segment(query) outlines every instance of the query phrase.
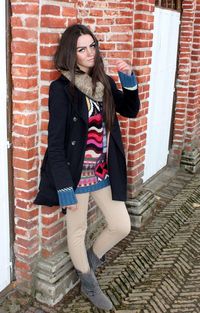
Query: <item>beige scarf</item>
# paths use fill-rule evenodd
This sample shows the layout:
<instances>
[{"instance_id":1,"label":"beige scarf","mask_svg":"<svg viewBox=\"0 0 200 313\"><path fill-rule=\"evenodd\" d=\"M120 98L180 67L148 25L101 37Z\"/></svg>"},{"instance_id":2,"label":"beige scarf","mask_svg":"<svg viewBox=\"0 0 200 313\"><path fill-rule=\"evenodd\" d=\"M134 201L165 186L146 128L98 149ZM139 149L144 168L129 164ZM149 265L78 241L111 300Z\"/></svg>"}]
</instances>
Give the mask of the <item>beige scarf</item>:
<instances>
[{"instance_id":1,"label":"beige scarf","mask_svg":"<svg viewBox=\"0 0 200 313\"><path fill-rule=\"evenodd\" d=\"M87 96L92 99L96 101L103 101L104 87L102 83L101 82L97 82L96 87L94 94L93 95L92 88L92 78L86 73L82 74L75 74L75 86L82 92ZM62 71L62 73L67 79L71 81L71 75L69 71Z\"/></svg>"}]
</instances>

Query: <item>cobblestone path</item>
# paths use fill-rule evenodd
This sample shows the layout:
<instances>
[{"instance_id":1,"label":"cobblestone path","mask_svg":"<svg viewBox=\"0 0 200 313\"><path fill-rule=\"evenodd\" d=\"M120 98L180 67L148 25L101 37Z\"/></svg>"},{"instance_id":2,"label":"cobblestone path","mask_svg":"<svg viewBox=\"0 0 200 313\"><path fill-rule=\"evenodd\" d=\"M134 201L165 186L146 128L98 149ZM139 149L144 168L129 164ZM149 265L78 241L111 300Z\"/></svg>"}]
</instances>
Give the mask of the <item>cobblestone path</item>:
<instances>
[{"instance_id":1,"label":"cobblestone path","mask_svg":"<svg viewBox=\"0 0 200 313\"><path fill-rule=\"evenodd\" d=\"M100 284L112 301L116 309L116 312L149 313L160 313L164 312L177 313L200 313L200 175L196 175L192 181L175 196L171 193L172 200L162 209L158 212L152 221L145 230L138 233L132 232L128 238L128 244L124 251L118 255L111 265L107 265L99 275L99 280ZM87 300L84 300L82 296L78 294L66 308L64 312L80 312L89 313L104 312L91 307ZM175 192L172 184L170 188ZM170 192L167 197L170 199Z\"/></svg>"},{"instance_id":2,"label":"cobblestone path","mask_svg":"<svg viewBox=\"0 0 200 313\"><path fill-rule=\"evenodd\" d=\"M192 175L180 170L176 175L165 184L165 177L162 176L162 180L160 184L162 188L154 190L158 204L158 208L155 215L145 228L139 231L132 230L130 235L108 253L106 262L104 267L98 271L98 279L101 286L113 302L116 313L200 313L200 174ZM77 286L59 303L53 308L40 304L33 298L25 298L19 292L12 295L0 305L0 313L6 313L6 312L17 313L101 313L105 312L92 307L90 303L81 296ZM158 186L159 182L154 185Z\"/></svg>"}]
</instances>

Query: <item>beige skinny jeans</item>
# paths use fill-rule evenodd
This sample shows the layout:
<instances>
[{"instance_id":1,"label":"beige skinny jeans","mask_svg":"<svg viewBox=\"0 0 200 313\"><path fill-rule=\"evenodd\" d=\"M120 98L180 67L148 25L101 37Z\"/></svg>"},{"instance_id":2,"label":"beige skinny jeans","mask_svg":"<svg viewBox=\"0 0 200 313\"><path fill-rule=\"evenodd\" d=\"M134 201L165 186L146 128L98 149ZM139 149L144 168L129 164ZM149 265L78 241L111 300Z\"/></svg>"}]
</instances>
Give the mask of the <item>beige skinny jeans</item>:
<instances>
[{"instance_id":1,"label":"beige skinny jeans","mask_svg":"<svg viewBox=\"0 0 200 313\"><path fill-rule=\"evenodd\" d=\"M68 248L70 255L72 261L75 268L80 271L84 273L88 272L89 266L86 250L85 243L85 236L87 228L87 218L89 195L91 194L96 203L102 212L104 216L107 223L106 227L98 237L94 243L93 248L94 253L100 258L109 250L121 240L129 234L131 227L130 219L124 202L120 201L116 201L112 200L111 191L110 185L104 188L90 193L77 194L78 205L78 209L74 211L68 209L66 217L67 221L67 234Z\"/></svg>"}]
</instances>

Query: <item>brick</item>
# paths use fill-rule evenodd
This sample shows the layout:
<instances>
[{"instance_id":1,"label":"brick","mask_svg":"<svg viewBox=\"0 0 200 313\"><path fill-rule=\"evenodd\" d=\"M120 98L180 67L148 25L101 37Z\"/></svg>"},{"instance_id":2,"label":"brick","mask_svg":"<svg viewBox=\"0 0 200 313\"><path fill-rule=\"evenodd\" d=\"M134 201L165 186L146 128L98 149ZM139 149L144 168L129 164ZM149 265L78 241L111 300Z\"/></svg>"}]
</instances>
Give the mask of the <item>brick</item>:
<instances>
[{"instance_id":1,"label":"brick","mask_svg":"<svg viewBox=\"0 0 200 313\"><path fill-rule=\"evenodd\" d=\"M28 209L32 206L31 205L29 201L25 201L20 199L16 199L16 207L20 209Z\"/></svg>"},{"instance_id":2,"label":"brick","mask_svg":"<svg viewBox=\"0 0 200 313\"><path fill-rule=\"evenodd\" d=\"M14 179L14 184L15 188L17 188L29 191L30 189L35 188L36 188L38 184L37 183L36 179L31 181L26 181L19 179Z\"/></svg>"},{"instance_id":3,"label":"brick","mask_svg":"<svg viewBox=\"0 0 200 313\"><path fill-rule=\"evenodd\" d=\"M143 4L138 3L137 5L136 3L135 10L138 11L146 11L153 12L154 10L154 6L147 3L143 3Z\"/></svg>"},{"instance_id":4,"label":"brick","mask_svg":"<svg viewBox=\"0 0 200 313\"><path fill-rule=\"evenodd\" d=\"M28 149L36 146L37 138L36 136L30 137L21 137L23 136L17 137L13 134L13 145L17 146L15 147L27 148L28 148Z\"/></svg>"},{"instance_id":5,"label":"brick","mask_svg":"<svg viewBox=\"0 0 200 313\"><path fill-rule=\"evenodd\" d=\"M13 93L13 100L16 101L32 100L34 100L38 98L38 91L25 91L25 92L17 90L14 90Z\"/></svg>"},{"instance_id":6,"label":"brick","mask_svg":"<svg viewBox=\"0 0 200 313\"><path fill-rule=\"evenodd\" d=\"M18 39L18 38L23 39L31 40L29 39L31 39L35 41L34 39L37 39L37 36L38 34L36 30L27 29L29 30L23 29L18 29L20 28L15 29L15 27L12 31L12 34L13 38Z\"/></svg>"},{"instance_id":7,"label":"brick","mask_svg":"<svg viewBox=\"0 0 200 313\"><path fill-rule=\"evenodd\" d=\"M53 45L55 46L40 46L40 55L43 56L51 56L55 54L57 47L57 45Z\"/></svg>"},{"instance_id":8,"label":"brick","mask_svg":"<svg viewBox=\"0 0 200 313\"><path fill-rule=\"evenodd\" d=\"M50 207L46 206L42 206L42 209L41 210L42 214L52 214L54 212L56 215L60 209L59 208L59 207L54 206Z\"/></svg>"},{"instance_id":9,"label":"brick","mask_svg":"<svg viewBox=\"0 0 200 313\"><path fill-rule=\"evenodd\" d=\"M132 37L131 35L123 34L112 34L108 36L107 35L107 39L108 41L119 42L123 42L125 43L130 42L132 41Z\"/></svg>"},{"instance_id":10,"label":"brick","mask_svg":"<svg viewBox=\"0 0 200 313\"><path fill-rule=\"evenodd\" d=\"M21 261L17 260L16 260L15 264L16 268L21 269L26 271L30 271L31 269L30 265Z\"/></svg>"},{"instance_id":11,"label":"brick","mask_svg":"<svg viewBox=\"0 0 200 313\"><path fill-rule=\"evenodd\" d=\"M18 135L27 136L29 136L36 135L38 131L38 129L37 125L29 126L30 127L25 127L17 125L14 125L13 128L13 132Z\"/></svg>"},{"instance_id":12,"label":"brick","mask_svg":"<svg viewBox=\"0 0 200 313\"><path fill-rule=\"evenodd\" d=\"M58 221L59 216L57 215L55 215L53 216L44 217L43 215L42 220L42 224L45 225L49 225L57 221Z\"/></svg>"},{"instance_id":13,"label":"brick","mask_svg":"<svg viewBox=\"0 0 200 313\"><path fill-rule=\"evenodd\" d=\"M38 173L37 169L33 169L28 171L26 171L22 169L14 169L14 175L15 177L19 177L20 179L24 179L23 178L27 180L31 180L30 179L38 177Z\"/></svg>"},{"instance_id":14,"label":"brick","mask_svg":"<svg viewBox=\"0 0 200 313\"><path fill-rule=\"evenodd\" d=\"M14 114L14 123L24 125L28 125L26 126L34 124L37 122L37 114L33 114L29 113L31 114Z\"/></svg>"},{"instance_id":15,"label":"brick","mask_svg":"<svg viewBox=\"0 0 200 313\"><path fill-rule=\"evenodd\" d=\"M17 16L11 16L11 25L13 28L14 30L14 27L19 27L23 26L23 22L21 18Z\"/></svg>"},{"instance_id":16,"label":"brick","mask_svg":"<svg viewBox=\"0 0 200 313\"><path fill-rule=\"evenodd\" d=\"M18 198L26 200L31 200L31 202L34 198L35 200L36 194L36 190L32 191L23 191L19 189L15 189L15 190L14 194L16 198Z\"/></svg>"},{"instance_id":17,"label":"brick","mask_svg":"<svg viewBox=\"0 0 200 313\"><path fill-rule=\"evenodd\" d=\"M56 79L58 75L57 71L53 70L53 71L44 72L43 70L41 73L41 80L46 81L44 80L48 81L48 82Z\"/></svg>"},{"instance_id":18,"label":"brick","mask_svg":"<svg viewBox=\"0 0 200 313\"><path fill-rule=\"evenodd\" d=\"M13 66L12 69L12 75L15 76L22 78L23 77L32 77L30 76L35 77L38 73L38 68L35 66L25 67Z\"/></svg>"},{"instance_id":19,"label":"brick","mask_svg":"<svg viewBox=\"0 0 200 313\"><path fill-rule=\"evenodd\" d=\"M38 86L38 79L36 78L24 79L18 78L14 78L13 81L13 86L16 88L22 88L26 89L33 88Z\"/></svg>"},{"instance_id":20,"label":"brick","mask_svg":"<svg viewBox=\"0 0 200 313\"><path fill-rule=\"evenodd\" d=\"M132 19L130 18L116 18L116 24L126 24L130 25L132 23Z\"/></svg>"},{"instance_id":21,"label":"brick","mask_svg":"<svg viewBox=\"0 0 200 313\"><path fill-rule=\"evenodd\" d=\"M26 149L22 149L14 147L13 150L13 157L25 158L27 159L31 158L36 157L38 152L36 148L28 149L30 150Z\"/></svg>"},{"instance_id":22,"label":"brick","mask_svg":"<svg viewBox=\"0 0 200 313\"><path fill-rule=\"evenodd\" d=\"M40 42L43 44L57 44L59 40L59 34L57 33L41 33L40 36Z\"/></svg>"},{"instance_id":23,"label":"brick","mask_svg":"<svg viewBox=\"0 0 200 313\"><path fill-rule=\"evenodd\" d=\"M68 7L63 7L62 10L62 16L71 17L76 17L77 15L77 10L76 8Z\"/></svg>"},{"instance_id":24,"label":"brick","mask_svg":"<svg viewBox=\"0 0 200 313\"><path fill-rule=\"evenodd\" d=\"M154 16L152 15L142 14L138 14L138 13L134 15L134 21L136 21L136 22L140 20L140 21L153 22L154 20Z\"/></svg>"},{"instance_id":25,"label":"brick","mask_svg":"<svg viewBox=\"0 0 200 313\"><path fill-rule=\"evenodd\" d=\"M12 14L26 14L37 15L39 12L39 8L38 4L29 4L25 3L27 4L12 4Z\"/></svg>"},{"instance_id":26,"label":"brick","mask_svg":"<svg viewBox=\"0 0 200 313\"><path fill-rule=\"evenodd\" d=\"M47 86L43 85L42 87L41 85L41 91L40 89L41 94L46 95L48 95L49 91L49 86Z\"/></svg>"},{"instance_id":27,"label":"brick","mask_svg":"<svg viewBox=\"0 0 200 313\"><path fill-rule=\"evenodd\" d=\"M110 31L110 27L108 26L96 26L95 31L95 33L106 33Z\"/></svg>"},{"instance_id":28,"label":"brick","mask_svg":"<svg viewBox=\"0 0 200 313\"><path fill-rule=\"evenodd\" d=\"M135 29L146 30L152 30L153 28L153 23L143 22L134 22L134 25Z\"/></svg>"},{"instance_id":29,"label":"brick","mask_svg":"<svg viewBox=\"0 0 200 313\"><path fill-rule=\"evenodd\" d=\"M27 221L32 219L38 216L38 210L37 208L30 211L24 210L17 208L15 210L16 217L22 218L23 220L27 220Z\"/></svg>"},{"instance_id":30,"label":"brick","mask_svg":"<svg viewBox=\"0 0 200 313\"><path fill-rule=\"evenodd\" d=\"M47 237L51 237L59 231L62 230L63 226L63 222L62 221L60 222L55 225L51 227L45 228L42 229L42 236Z\"/></svg>"},{"instance_id":31,"label":"brick","mask_svg":"<svg viewBox=\"0 0 200 313\"><path fill-rule=\"evenodd\" d=\"M27 229L29 230L36 227L37 229L38 223L38 219L32 220L17 219L17 221L15 223L17 227ZM29 248L29 247L28 243L25 247L22 243L23 248L24 247Z\"/></svg>"},{"instance_id":32,"label":"brick","mask_svg":"<svg viewBox=\"0 0 200 313\"><path fill-rule=\"evenodd\" d=\"M108 1L108 8L115 9L126 9L130 8L128 9L133 9L133 4L131 3L125 3L115 2L111 2L109 3Z\"/></svg>"},{"instance_id":33,"label":"brick","mask_svg":"<svg viewBox=\"0 0 200 313\"><path fill-rule=\"evenodd\" d=\"M55 5L42 5L41 14L44 15L56 15L56 16L60 15L60 7Z\"/></svg>"},{"instance_id":34,"label":"brick","mask_svg":"<svg viewBox=\"0 0 200 313\"><path fill-rule=\"evenodd\" d=\"M25 20L25 26L28 27L33 28L34 27L38 27L38 22L39 24L38 19L38 18L31 17L27 17Z\"/></svg>"},{"instance_id":35,"label":"brick","mask_svg":"<svg viewBox=\"0 0 200 313\"><path fill-rule=\"evenodd\" d=\"M94 9L96 10L92 9L90 11L90 16L103 17L103 11L102 10Z\"/></svg>"},{"instance_id":36,"label":"brick","mask_svg":"<svg viewBox=\"0 0 200 313\"><path fill-rule=\"evenodd\" d=\"M42 17L41 20L41 27L50 28L65 28L66 26L66 19L64 18L48 17Z\"/></svg>"},{"instance_id":37,"label":"brick","mask_svg":"<svg viewBox=\"0 0 200 313\"><path fill-rule=\"evenodd\" d=\"M28 42L20 41L13 41L11 45L11 49L12 53L23 53L27 54L30 53L32 54L36 53L37 49L37 43Z\"/></svg>"},{"instance_id":38,"label":"brick","mask_svg":"<svg viewBox=\"0 0 200 313\"><path fill-rule=\"evenodd\" d=\"M13 166L19 169L29 170L33 168L35 165L36 167L37 160L33 159L31 160L27 160L16 158L14 158L13 161Z\"/></svg>"},{"instance_id":39,"label":"brick","mask_svg":"<svg viewBox=\"0 0 200 313\"><path fill-rule=\"evenodd\" d=\"M112 19L106 18L102 19L98 18L96 21L97 26L98 25L103 25L103 26L107 25L111 25L114 24L114 20ZM86 18L88 19L84 19L84 21L89 22L92 20L92 19ZM93 23L91 21L91 25L92 24L96 22L95 21L93 18Z\"/></svg>"},{"instance_id":40,"label":"brick","mask_svg":"<svg viewBox=\"0 0 200 313\"><path fill-rule=\"evenodd\" d=\"M20 245L27 248L30 247L28 248L32 248L32 246L38 245L38 238L33 238L29 240L27 240L23 238L17 237L15 243L18 245Z\"/></svg>"}]
</instances>

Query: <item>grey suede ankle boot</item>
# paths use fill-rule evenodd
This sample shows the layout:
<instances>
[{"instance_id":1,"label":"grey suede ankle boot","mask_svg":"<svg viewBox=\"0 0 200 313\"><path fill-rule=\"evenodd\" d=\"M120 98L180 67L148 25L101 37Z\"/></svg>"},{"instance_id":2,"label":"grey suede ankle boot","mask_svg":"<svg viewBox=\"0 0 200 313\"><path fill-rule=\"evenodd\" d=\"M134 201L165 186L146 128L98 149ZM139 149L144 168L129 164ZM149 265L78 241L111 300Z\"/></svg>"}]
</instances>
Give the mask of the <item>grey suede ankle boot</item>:
<instances>
[{"instance_id":1,"label":"grey suede ankle boot","mask_svg":"<svg viewBox=\"0 0 200 313\"><path fill-rule=\"evenodd\" d=\"M107 310L112 310L113 306L111 302L107 296L103 293L99 285L95 275L92 269L90 269L90 271L86 273L83 273L79 271L77 271L77 273L80 279L81 283L81 291L93 304L95 306L100 309Z\"/></svg>"},{"instance_id":2,"label":"grey suede ankle boot","mask_svg":"<svg viewBox=\"0 0 200 313\"><path fill-rule=\"evenodd\" d=\"M93 269L94 273L96 269L102 265L105 261L105 254L102 258L98 258L97 256L93 251L92 246L91 248L87 250L88 261L90 266Z\"/></svg>"}]
</instances>

